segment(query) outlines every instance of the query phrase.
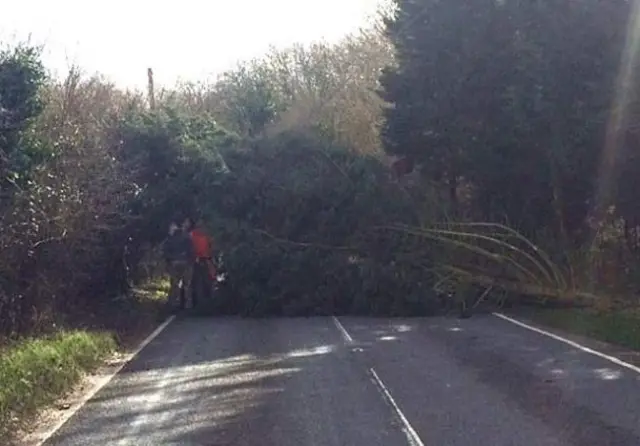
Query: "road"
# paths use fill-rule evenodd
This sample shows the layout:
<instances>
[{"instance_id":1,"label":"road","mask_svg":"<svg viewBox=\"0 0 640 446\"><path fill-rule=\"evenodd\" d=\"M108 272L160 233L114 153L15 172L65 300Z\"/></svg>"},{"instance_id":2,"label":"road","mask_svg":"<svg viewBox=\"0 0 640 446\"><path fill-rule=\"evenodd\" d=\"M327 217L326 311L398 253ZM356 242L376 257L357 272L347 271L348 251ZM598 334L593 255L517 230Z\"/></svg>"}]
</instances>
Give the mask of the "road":
<instances>
[{"instance_id":1,"label":"road","mask_svg":"<svg viewBox=\"0 0 640 446\"><path fill-rule=\"evenodd\" d=\"M44 446L116 445L353 446L467 446L476 445L507 446L640 446L640 373L491 315L481 315L465 320L442 318L408 319L324 318L276 319L215 319L185 318L175 320L59 430Z\"/></svg>"}]
</instances>

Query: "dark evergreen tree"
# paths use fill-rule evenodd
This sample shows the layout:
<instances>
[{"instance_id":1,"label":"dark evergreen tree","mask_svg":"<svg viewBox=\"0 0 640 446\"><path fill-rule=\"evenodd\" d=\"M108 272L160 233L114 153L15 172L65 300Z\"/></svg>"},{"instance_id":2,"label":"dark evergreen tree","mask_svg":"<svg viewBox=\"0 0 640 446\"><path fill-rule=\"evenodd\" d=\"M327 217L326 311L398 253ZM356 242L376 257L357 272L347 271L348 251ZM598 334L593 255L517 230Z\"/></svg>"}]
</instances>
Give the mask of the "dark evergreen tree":
<instances>
[{"instance_id":1,"label":"dark evergreen tree","mask_svg":"<svg viewBox=\"0 0 640 446\"><path fill-rule=\"evenodd\" d=\"M390 153L412 156L432 179L445 183L453 192L460 179L465 179L473 189L473 209L484 218L506 220L531 234L548 226L574 235L585 221L594 191L609 111L614 97L615 83L625 42L629 5L625 0L572 2L561 0L535 1L499 0L397 0L397 13L387 21L388 33L396 49L397 67L382 75L383 97L394 105L388 111L385 132L386 150Z\"/></svg>"}]
</instances>

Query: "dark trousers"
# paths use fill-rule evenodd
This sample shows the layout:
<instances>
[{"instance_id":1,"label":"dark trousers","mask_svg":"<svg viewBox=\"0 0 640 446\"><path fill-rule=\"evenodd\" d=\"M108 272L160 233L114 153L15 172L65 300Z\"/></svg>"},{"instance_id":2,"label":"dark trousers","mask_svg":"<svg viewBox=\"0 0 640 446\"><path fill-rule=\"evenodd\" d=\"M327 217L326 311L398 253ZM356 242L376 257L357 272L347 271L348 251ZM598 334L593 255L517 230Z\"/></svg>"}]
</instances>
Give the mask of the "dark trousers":
<instances>
[{"instance_id":1,"label":"dark trousers","mask_svg":"<svg viewBox=\"0 0 640 446\"><path fill-rule=\"evenodd\" d=\"M212 288L212 282L209 276L209 270L206 261L201 259L194 264L191 284L192 302L193 308L201 301L210 299Z\"/></svg>"},{"instance_id":2,"label":"dark trousers","mask_svg":"<svg viewBox=\"0 0 640 446\"><path fill-rule=\"evenodd\" d=\"M170 278L170 289L168 297L168 304L174 310L178 305L180 309L184 309L187 290L189 289L189 283L191 278L191 274L189 262L185 261L173 261L168 263L168 270Z\"/></svg>"}]
</instances>

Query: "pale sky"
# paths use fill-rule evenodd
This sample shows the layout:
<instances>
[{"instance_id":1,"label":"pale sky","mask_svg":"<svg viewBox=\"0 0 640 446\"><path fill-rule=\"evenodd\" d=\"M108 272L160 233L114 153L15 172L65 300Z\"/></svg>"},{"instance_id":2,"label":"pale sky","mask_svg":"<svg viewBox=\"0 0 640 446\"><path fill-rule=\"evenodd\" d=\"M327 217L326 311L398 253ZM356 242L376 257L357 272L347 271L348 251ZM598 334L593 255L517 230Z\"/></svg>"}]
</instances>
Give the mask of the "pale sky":
<instances>
[{"instance_id":1,"label":"pale sky","mask_svg":"<svg viewBox=\"0 0 640 446\"><path fill-rule=\"evenodd\" d=\"M96 2L92 0L0 0L0 43L22 41L31 36L32 43L45 44L44 62L50 70L64 74L72 63L76 63L88 73L99 72L123 87L143 87L146 83L146 69L153 67L157 84L172 85L179 79L198 80L232 67L239 61L263 55L271 44L281 48L296 43L308 43L320 39L334 41L366 24L366 20L375 13L380 0L185 0L176 1L115 0Z\"/></svg>"}]
</instances>

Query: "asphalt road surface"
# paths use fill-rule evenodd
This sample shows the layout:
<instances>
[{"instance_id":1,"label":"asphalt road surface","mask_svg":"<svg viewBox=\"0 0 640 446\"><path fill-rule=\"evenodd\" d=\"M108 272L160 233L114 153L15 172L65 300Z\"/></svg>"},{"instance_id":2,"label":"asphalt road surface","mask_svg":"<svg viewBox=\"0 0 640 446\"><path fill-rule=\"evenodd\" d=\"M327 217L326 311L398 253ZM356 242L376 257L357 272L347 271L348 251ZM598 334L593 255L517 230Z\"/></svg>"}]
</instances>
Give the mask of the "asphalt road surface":
<instances>
[{"instance_id":1,"label":"asphalt road surface","mask_svg":"<svg viewBox=\"0 0 640 446\"><path fill-rule=\"evenodd\" d=\"M342 446L509 446L640 446L640 373L491 315L484 315L465 320L438 318L416 319L320 318L281 319L176 319L48 441L45 446L127 445Z\"/></svg>"}]
</instances>

